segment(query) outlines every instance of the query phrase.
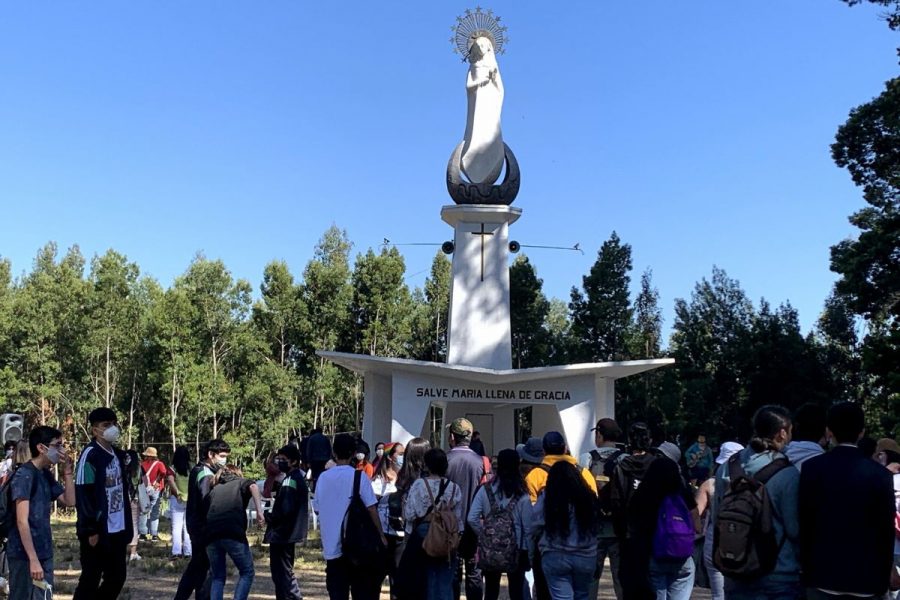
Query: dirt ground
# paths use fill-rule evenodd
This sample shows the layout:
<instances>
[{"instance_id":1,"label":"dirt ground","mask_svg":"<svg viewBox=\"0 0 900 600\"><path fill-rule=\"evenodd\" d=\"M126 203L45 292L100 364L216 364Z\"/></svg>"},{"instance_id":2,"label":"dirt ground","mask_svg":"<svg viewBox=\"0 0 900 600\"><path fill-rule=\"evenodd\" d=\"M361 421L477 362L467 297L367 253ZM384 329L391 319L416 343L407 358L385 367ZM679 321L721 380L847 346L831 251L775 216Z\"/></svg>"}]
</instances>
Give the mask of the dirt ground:
<instances>
[{"instance_id":1,"label":"dirt ground","mask_svg":"<svg viewBox=\"0 0 900 600\"><path fill-rule=\"evenodd\" d=\"M155 544L141 542L138 550L144 560L129 563L128 578L120 600L172 600L177 584L186 563L182 560L170 561L170 537L161 531L168 530L168 521L162 520L160 528L162 541ZM55 570L56 583L53 596L58 599L72 597L80 572L77 542L74 531L74 521L69 519L54 520ZM305 600L328 600L325 584L324 564L321 553L321 545L317 539L313 539L304 547L298 547L295 568ZM270 578L267 551L261 544L259 535L251 534L250 540L255 559L256 575L250 596L251 600L275 600L274 589ZM605 569L601 589L600 600L613 600L612 587L607 568ZM231 598L237 573L232 567L229 571L224 598ZM709 598L708 590L696 588L691 598L704 600ZM504 579L500 600L508 600ZM382 591L382 600L390 600L386 585Z\"/></svg>"}]
</instances>

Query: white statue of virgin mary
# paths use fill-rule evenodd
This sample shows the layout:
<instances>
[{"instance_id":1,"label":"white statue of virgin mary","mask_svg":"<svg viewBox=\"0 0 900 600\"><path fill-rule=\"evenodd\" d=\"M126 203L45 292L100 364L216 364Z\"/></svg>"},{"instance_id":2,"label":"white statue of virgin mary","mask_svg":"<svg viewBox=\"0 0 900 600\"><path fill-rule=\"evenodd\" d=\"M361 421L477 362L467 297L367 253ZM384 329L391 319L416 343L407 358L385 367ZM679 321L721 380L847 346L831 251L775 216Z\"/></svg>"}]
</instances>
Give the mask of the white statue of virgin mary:
<instances>
[{"instance_id":1,"label":"white statue of virgin mary","mask_svg":"<svg viewBox=\"0 0 900 600\"><path fill-rule=\"evenodd\" d=\"M466 84L468 107L463 149L461 155L461 170L472 183L492 185L499 178L504 162L504 145L500 127L504 89L496 57L493 41L485 35L481 35L471 40L468 50L469 67Z\"/></svg>"}]
</instances>

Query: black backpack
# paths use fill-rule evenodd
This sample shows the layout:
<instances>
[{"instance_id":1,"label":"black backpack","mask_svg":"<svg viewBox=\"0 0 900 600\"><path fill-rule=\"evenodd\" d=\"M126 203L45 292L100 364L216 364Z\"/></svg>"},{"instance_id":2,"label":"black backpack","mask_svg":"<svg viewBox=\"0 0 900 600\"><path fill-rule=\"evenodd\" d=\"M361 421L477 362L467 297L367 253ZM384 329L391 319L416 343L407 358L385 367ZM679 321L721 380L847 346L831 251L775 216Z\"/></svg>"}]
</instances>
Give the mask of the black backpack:
<instances>
[{"instance_id":1,"label":"black backpack","mask_svg":"<svg viewBox=\"0 0 900 600\"><path fill-rule=\"evenodd\" d=\"M342 555L354 566L361 566L379 564L377 558L385 549L381 539L381 533L372 520L369 510L362 501L359 493L362 471L355 471L354 476L353 492L341 527Z\"/></svg>"},{"instance_id":2,"label":"black backpack","mask_svg":"<svg viewBox=\"0 0 900 600\"><path fill-rule=\"evenodd\" d=\"M752 476L746 473L741 464L741 454L735 454L728 462L730 485L723 498L719 507L714 530L713 561L717 569L727 577L739 580L753 580L771 572L775 567L784 539L780 543L776 540L772 508L765 484L776 474L790 465L789 460L782 458L775 460Z\"/></svg>"}]
</instances>

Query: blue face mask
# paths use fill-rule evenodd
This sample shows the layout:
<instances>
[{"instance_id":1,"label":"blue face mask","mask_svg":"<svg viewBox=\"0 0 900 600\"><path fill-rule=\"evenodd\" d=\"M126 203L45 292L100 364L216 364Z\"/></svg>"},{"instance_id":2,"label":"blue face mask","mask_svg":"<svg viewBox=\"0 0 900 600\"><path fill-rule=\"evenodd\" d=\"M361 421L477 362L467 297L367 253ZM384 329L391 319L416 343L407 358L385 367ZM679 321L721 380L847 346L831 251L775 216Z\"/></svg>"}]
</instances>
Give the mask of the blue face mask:
<instances>
[{"instance_id":1,"label":"blue face mask","mask_svg":"<svg viewBox=\"0 0 900 600\"><path fill-rule=\"evenodd\" d=\"M402 467L404 463L404 455L398 455L394 457L394 461L398 468L402 468Z\"/></svg>"}]
</instances>

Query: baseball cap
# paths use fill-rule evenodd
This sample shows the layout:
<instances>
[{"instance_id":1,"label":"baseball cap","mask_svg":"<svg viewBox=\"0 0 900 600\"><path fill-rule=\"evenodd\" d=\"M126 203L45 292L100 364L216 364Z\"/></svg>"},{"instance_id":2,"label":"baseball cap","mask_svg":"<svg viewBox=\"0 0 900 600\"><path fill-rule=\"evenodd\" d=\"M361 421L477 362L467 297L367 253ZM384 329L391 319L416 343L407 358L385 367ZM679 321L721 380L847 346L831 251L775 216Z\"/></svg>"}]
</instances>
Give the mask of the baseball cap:
<instances>
[{"instance_id":1,"label":"baseball cap","mask_svg":"<svg viewBox=\"0 0 900 600\"><path fill-rule=\"evenodd\" d=\"M472 435L473 429L472 423L467 418L455 418L448 427L451 433L455 435L468 437Z\"/></svg>"},{"instance_id":2,"label":"baseball cap","mask_svg":"<svg viewBox=\"0 0 900 600\"><path fill-rule=\"evenodd\" d=\"M718 464L723 464L728 461L731 456L743 450L744 446L736 442L729 441L722 444L720 448L719 454L715 461Z\"/></svg>"},{"instance_id":3,"label":"baseball cap","mask_svg":"<svg viewBox=\"0 0 900 600\"><path fill-rule=\"evenodd\" d=\"M550 431L543 436L542 443L543 448L546 454L561 454L565 452L566 445L565 440L561 433L554 431Z\"/></svg>"}]
</instances>

